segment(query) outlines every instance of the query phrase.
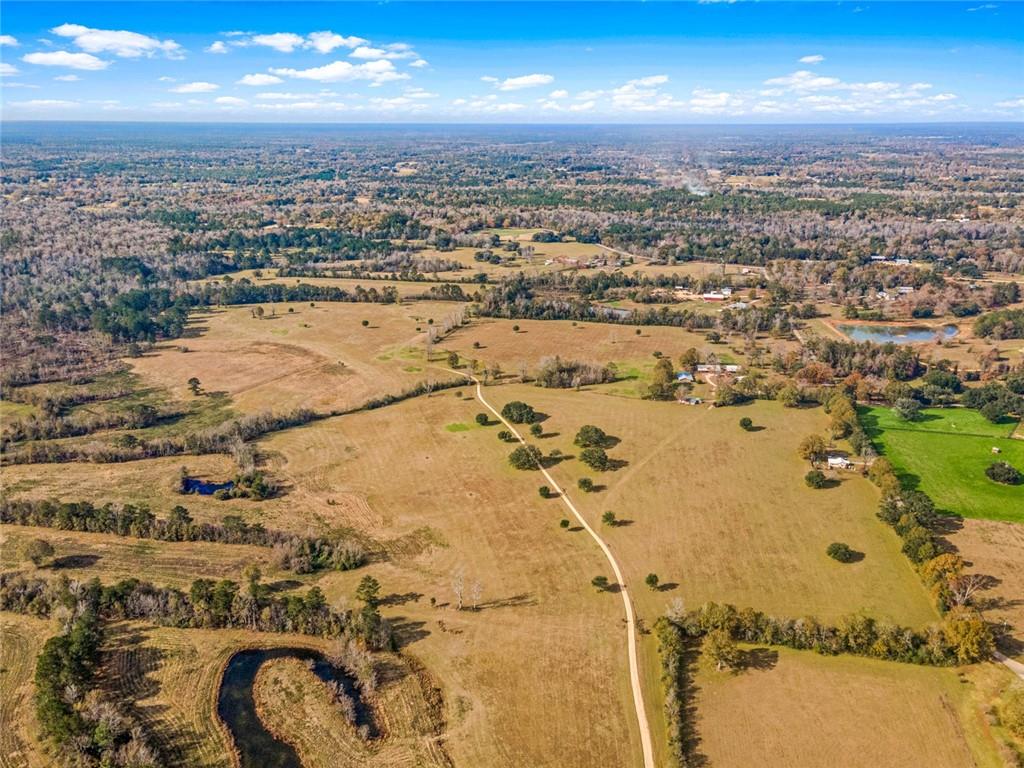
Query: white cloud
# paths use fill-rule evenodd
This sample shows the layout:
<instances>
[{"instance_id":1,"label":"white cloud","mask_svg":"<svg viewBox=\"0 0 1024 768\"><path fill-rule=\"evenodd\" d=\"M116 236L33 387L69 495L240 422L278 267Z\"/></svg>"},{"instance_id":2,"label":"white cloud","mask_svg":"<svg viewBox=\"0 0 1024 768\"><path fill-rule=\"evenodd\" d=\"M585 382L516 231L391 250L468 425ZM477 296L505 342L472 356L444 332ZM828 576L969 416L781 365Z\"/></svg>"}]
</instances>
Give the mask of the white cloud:
<instances>
[{"instance_id":1,"label":"white cloud","mask_svg":"<svg viewBox=\"0 0 1024 768\"><path fill-rule=\"evenodd\" d=\"M527 75L509 78L503 81L497 86L500 91L513 91L522 89L547 85L553 82L555 78L549 74L531 74Z\"/></svg>"},{"instance_id":2,"label":"white cloud","mask_svg":"<svg viewBox=\"0 0 1024 768\"><path fill-rule=\"evenodd\" d=\"M417 54L406 44L402 43L394 43L381 48L376 47L360 46L356 48L349 55L353 58L367 60L375 60L386 59L391 60L410 59L414 59L418 58Z\"/></svg>"},{"instance_id":3,"label":"white cloud","mask_svg":"<svg viewBox=\"0 0 1024 768\"><path fill-rule=\"evenodd\" d=\"M75 101L51 99L35 99L27 101L12 102L12 105L23 107L36 108L61 108L78 107L79 103Z\"/></svg>"},{"instance_id":4,"label":"white cloud","mask_svg":"<svg viewBox=\"0 0 1024 768\"><path fill-rule=\"evenodd\" d=\"M283 82L281 78L273 75L262 73L256 73L254 74L247 74L237 81L237 84L249 86L263 86L277 84Z\"/></svg>"},{"instance_id":5,"label":"white cloud","mask_svg":"<svg viewBox=\"0 0 1024 768\"><path fill-rule=\"evenodd\" d=\"M584 112L592 110L597 105L594 100L584 102L570 105L568 108L570 112Z\"/></svg>"},{"instance_id":6,"label":"white cloud","mask_svg":"<svg viewBox=\"0 0 1024 768\"><path fill-rule=\"evenodd\" d=\"M151 56L159 51L172 58L181 56L181 46L173 40L161 40L139 33L123 30L105 30L86 27L82 25L66 23L52 29L52 33L62 37L71 38L78 47L90 53L108 52L120 57L133 58L144 56Z\"/></svg>"},{"instance_id":7,"label":"white cloud","mask_svg":"<svg viewBox=\"0 0 1024 768\"><path fill-rule=\"evenodd\" d=\"M249 38L249 43L255 45L269 47L280 52L289 53L302 46L305 42L302 36L292 33L257 34Z\"/></svg>"},{"instance_id":8,"label":"white cloud","mask_svg":"<svg viewBox=\"0 0 1024 768\"><path fill-rule=\"evenodd\" d=\"M631 80L624 84L612 90L612 106L615 110L639 112L651 112L685 108L687 103L678 100L670 94L661 91L657 86L667 83L670 79L665 75L655 75Z\"/></svg>"},{"instance_id":9,"label":"white cloud","mask_svg":"<svg viewBox=\"0 0 1024 768\"><path fill-rule=\"evenodd\" d=\"M483 82L491 83L495 83L499 82L499 78L491 76L481 76L480 79Z\"/></svg>"},{"instance_id":10,"label":"white cloud","mask_svg":"<svg viewBox=\"0 0 1024 768\"><path fill-rule=\"evenodd\" d=\"M5 46L18 47L19 43L15 37L3 33L0 37L0 47Z\"/></svg>"},{"instance_id":11,"label":"white cloud","mask_svg":"<svg viewBox=\"0 0 1024 768\"><path fill-rule=\"evenodd\" d=\"M62 75L52 78L57 81L68 82L76 82L82 79L77 75L71 74L66 75Z\"/></svg>"},{"instance_id":12,"label":"white cloud","mask_svg":"<svg viewBox=\"0 0 1024 768\"><path fill-rule=\"evenodd\" d=\"M996 4L988 3L966 9L969 12L975 12L985 10L993 10L998 7Z\"/></svg>"},{"instance_id":13,"label":"white cloud","mask_svg":"<svg viewBox=\"0 0 1024 768\"><path fill-rule=\"evenodd\" d=\"M223 41L217 40L205 49L206 53L219 54L225 54L229 53L229 49Z\"/></svg>"},{"instance_id":14,"label":"white cloud","mask_svg":"<svg viewBox=\"0 0 1024 768\"><path fill-rule=\"evenodd\" d=\"M264 103L255 105L256 108L264 110L286 110L290 112L295 111L334 111L346 109L346 105L342 102L333 102L308 101L304 102L278 103Z\"/></svg>"},{"instance_id":15,"label":"white cloud","mask_svg":"<svg viewBox=\"0 0 1024 768\"><path fill-rule=\"evenodd\" d=\"M646 88L664 84L669 81L669 77L666 75L654 75L628 81L627 85L631 85Z\"/></svg>"},{"instance_id":16,"label":"white cloud","mask_svg":"<svg viewBox=\"0 0 1024 768\"><path fill-rule=\"evenodd\" d=\"M27 63L45 66L57 66L80 70L102 70L107 68L110 63L88 53L76 53L65 51L55 51L51 52L40 52L27 54L21 58Z\"/></svg>"},{"instance_id":17,"label":"white cloud","mask_svg":"<svg viewBox=\"0 0 1024 768\"><path fill-rule=\"evenodd\" d=\"M1024 109L1024 96L997 102L994 106L1005 109Z\"/></svg>"},{"instance_id":18,"label":"white cloud","mask_svg":"<svg viewBox=\"0 0 1024 768\"><path fill-rule=\"evenodd\" d=\"M271 68L272 73L291 78L312 80L320 82L338 82L343 81L366 80L370 81L371 85L377 85L387 82L410 79L408 74L397 72L391 62L387 60L377 60L355 65L346 61L336 61L326 65L302 70L287 68Z\"/></svg>"},{"instance_id":19,"label":"white cloud","mask_svg":"<svg viewBox=\"0 0 1024 768\"><path fill-rule=\"evenodd\" d=\"M318 31L310 34L304 46L313 49L321 53L328 53L338 47L355 48L369 41L362 38L354 36L345 37L330 31Z\"/></svg>"},{"instance_id":20,"label":"white cloud","mask_svg":"<svg viewBox=\"0 0 1024 768\"><path fill-rule=\"evenodd\" d=\"M176 82L177 80L178 79L170 76L160 76L157 81L164 82Z\"/></svg>"},{"instance_id":21,"label":"white cloud","mask_svg":"<svg viewBox=\"0 0 1024 768\"><path fill-rule=\"evenodd\" d=\"M583 101L596 99L604 95L604 90L586 90L578 93L574 96L574 99Z\"/></svg>"},{"instance_id":22,"label":"white cloud","mask_svg":"<svg viewBox=\"0 0 1024 768\"><path fill-rule=\"evenodd\" d=\"M742 111L743 100L729 92L716 92L706 89L697 88L693 90L689 104L691 111L700 114L719 114L728 113L735 114Z\"/></svg>"},{"instance_id":23,"label":"white cloud","mask_svg":"<svg viewBox=\"0 0 1024 768\"><path fill-rule=\"evenodd\" d=\"M799 70L788 75L769 79L763 82L767 85L774 85L786 90L808 91L833 88L842 83L839 79L833 77L819 76L807 70ZM765 90L764 95L779 95L774 92L770 93Z\"/></svg>"},{"instance_id":24,"label":"white cloud","mask_svg":"<svg viewBox=\"0 0 1024 768\"><path fill-rule=\"evenodd\" d=\"M410 63L409 66L415 68L424 68L430 65L425 59L420 58Z\"/></svg>"},{"instance_id":25,"label":"white cloud","mask_svg":"<svg viewBox=\"0 0 1024 768\"><path fill-rule=\"evenodd\" d=\"M798 61L805 64L817 64L822 62L826 58L822 55L815 54L817 55L808 55L801 57Z\"/></svg>"},{"instance_id":26,"label":"white cloud","mask_svg":"<svg viewBox=\"0 0 1024 768\"><path fill-rule=\"evenodd\" d=\"M549 94L549 98L554 99L561 99L566 98L570 95L568 91L563 89L553 91Z\"/></svg>"},{"instance_id":27,"label":"white cloud","mask_svg":"<svg viewBox=\"0 0 1024 768\"><path fill-rule=\"evenodd\" d=\"M272 101L290 101L307 100L316 96L315 94L283 92L261 92L256 95L257 99Z\"/></svg>"},{"instance_id":28,"label":"white cloud","mask_svg":"<svg viewBox=\"0 0 1024 768\"><path fill-rule=\"evenodd\" d=\"M176 102L158 101L153 103L152 101L151 106L158 109L174 109L182 107L184 105L180 102Z\"/></svg>"},{"instance_id":29,"label":"white cloud","mask_svg":"<svg viewBox=\"0 0 1024 768\"><path fill-rule=\"evenodd\" d=\"M205 93L214 91L220 88L220 85L202 81L197 81L180 85L170 89L170 92L177 93Z\"/></svg>"},{"instance_id":30,"label":"white cloud","mask_svg":"<svg viewBox=\"0 0 1024 768\"><path fill-rule=\"evenodd\" d=\"M0 76L9 76L18 74L19 70L15 66L5 63L0 63Z\"/></svg>"},{"instance_id":31,"label":"white cloud","mask_svg":"<svg viewBox=\"0 0 1024 768\"><path fill-rule=\"evenodd\" d=\"M248 102L244 99L230 96L222 96L214 99L214 103L222 106L239 107L247 106Z\"/></svg>"},{"instance_id":32,"label":"white cloud","mask_svg":"<svg viewBox=\"0 0 1024 768\"><path fill-rule=\"evenodd\" d=\"M438 98L439 94L427 91L421 88L409 88L404 93L405 97L412 99L431 99Z\"/></svg>"}]
</instances>

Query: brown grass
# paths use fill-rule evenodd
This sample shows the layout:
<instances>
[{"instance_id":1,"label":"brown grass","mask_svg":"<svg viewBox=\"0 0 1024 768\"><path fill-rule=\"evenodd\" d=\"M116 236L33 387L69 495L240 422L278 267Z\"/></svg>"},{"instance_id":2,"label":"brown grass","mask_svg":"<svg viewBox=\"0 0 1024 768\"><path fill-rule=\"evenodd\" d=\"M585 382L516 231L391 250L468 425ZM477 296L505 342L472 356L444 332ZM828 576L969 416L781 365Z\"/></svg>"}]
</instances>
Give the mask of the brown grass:
<instances>
[{"instance_id":1,"label":"brown grass","mask_svg":"<svg viewBox=\"0 0 1024 768\"><path fill-rule=\"evenodd\" d=\"M8 525L0 527L5 543L0 553L0 568L7 570L25 570L37 576L49 579L61 574L76 579L99 578L105 583L127 578L144 578L157 584L186 588L198 577L239 580L246 565L255 563L271 579L277 576L293 578L292 574L276 571L271 565L271 549L261 547L200 542L167 542L110 535ZM32 539L41 539L50 543L56 551L53 559L41 568L35 569L20 556L23 544Z\"/></svg>"},{"instance_id":2,"label":"brown grass","mask_svg":"<svg viewBox=\"0 0 1024 768\"><path fill-rule=\"evenodd\" d=\"M0 768L42 768L53 763L42 751L32 703L33 679L37 657L46 639L54 632L50 621L4 613L0 615Z\"/></svg>"},{"instance_id":3,"label":"brown grass","mask_svg":"<svg viewBox=\"0 0 1024 768\"><path fill-rule=\"evenodd\" d=\"M445 768L451 765L440 737L444 724L435 722L418 678L399 656L388 658L388 678L379 688L370 703L382 735L375 739L364 740L329 699L326 687L299 659L278 659L265 663L259 670L254 686L254 695L260 717L273 734L294 746L305 768L342 768L353 766L400 768L404 766L438 766Z\"/></svg>"},{"instance_id":4,"label":"brown grass","mask_svg":"<svg viewBox=\"0 0 1024 768\"><path fill-rule=\"evenodd\" d=\"M913 768L927 764L936 768L999 767L995 744L982 726L964 687L955 672L850 657L826 658L809 652L756 650L758 661L771 669L752 669L735 675L701 664L695 680L698 748L712 766L728 767L767 764L781 768L834 765L850 768Z\"/></svg>"},{"instance_id":5,"label":"brown grass","mask_svg":"<svg viewBox=\"0 0 1024 768\"><path fill-rule=\"evenodd\" d=\"M994 577L994 587L979 594L978 599L987 620L1007 627L1012 639L1003 650L1019 660L1024 659L1024 563L1024 529L1021 525L1006 522L964 519L962 528L948 537L959 553L969 564L968 571Z\"/></svg>"}]
</instances>

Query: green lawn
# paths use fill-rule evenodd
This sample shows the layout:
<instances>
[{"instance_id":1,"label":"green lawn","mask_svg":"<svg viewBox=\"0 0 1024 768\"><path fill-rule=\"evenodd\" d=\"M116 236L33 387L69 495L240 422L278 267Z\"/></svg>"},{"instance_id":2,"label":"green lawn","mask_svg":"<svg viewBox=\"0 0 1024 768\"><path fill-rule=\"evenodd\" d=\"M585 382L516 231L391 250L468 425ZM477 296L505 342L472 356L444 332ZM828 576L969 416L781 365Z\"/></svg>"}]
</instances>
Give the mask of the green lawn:
<instances>
[{"instance_id":1,"label":"green lawn","mask_svg":"<svg viewBox=\"0 0 1024 768\"><path fill-rule=\"evenodd\" d=\"M917 488L929 494L940 509L967 517L1024 522L1024 485L1004 486L989 480L983 472L993 461L1006 461L1024 472L1024 440L1010 439L1017 422L1008 419L998 424L990 423L976 411L960 408L923 410L919 421L903 422L888 407L869 408L858 408L862 425L881 453L891 460L905 486ZM993 447L1001 449L998 455L992 452Z\"/></svg>"}]
</instances>

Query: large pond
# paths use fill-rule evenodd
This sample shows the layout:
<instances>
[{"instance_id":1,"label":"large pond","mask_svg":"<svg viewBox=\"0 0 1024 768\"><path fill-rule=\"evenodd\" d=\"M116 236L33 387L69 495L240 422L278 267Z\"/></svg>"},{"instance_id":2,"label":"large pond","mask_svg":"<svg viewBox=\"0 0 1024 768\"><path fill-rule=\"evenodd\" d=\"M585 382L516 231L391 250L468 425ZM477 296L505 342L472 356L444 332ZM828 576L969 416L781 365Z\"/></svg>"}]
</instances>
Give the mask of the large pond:
<instances>
[{"instance_id":1,"label":"large pond","mask_svg":"<svg viewBox=\"0 0 1024 768\"><path fill-rule=\"evenodd\" d=\"M858 342L869 341L879 343L885 343L906 344L931 342L940 336L944 339L949 339L957 334L957 328L952 325L947 325L940 328L921 326L838 324L837 329L852 340Z\"/></svg>"},{"instance_id":2,"label":"large pond","mask_svg":"<svg viewBox=\"0 0 1024 768\"><path fill-rule=\"evenodd\" d=\"M279 658L295 658L312 663L312 672L324 682L339 682L344 690L356 703L356 727L366 726L370 737L377 734L370 711L362 702L352 677L327 662L321 654L313 650L300 648L275 648L239 651L229 660L222 679L218 700L218 714L230 732L239 755L242 768L303 768L299 756L291 746L275 738L259 719L253 697L253 685L260 667L267 661Z\"/></svg>"}]
</instances>

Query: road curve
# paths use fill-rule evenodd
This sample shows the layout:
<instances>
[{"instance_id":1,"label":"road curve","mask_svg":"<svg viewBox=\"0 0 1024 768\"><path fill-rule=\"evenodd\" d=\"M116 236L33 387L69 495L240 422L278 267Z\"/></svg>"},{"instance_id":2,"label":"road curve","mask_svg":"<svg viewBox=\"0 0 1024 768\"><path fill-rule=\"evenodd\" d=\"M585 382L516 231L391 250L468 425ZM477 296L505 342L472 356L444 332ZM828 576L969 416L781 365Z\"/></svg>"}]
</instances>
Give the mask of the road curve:
<instances>
[{"instance_id":1,"label":"road curve","mask_svg":"<svg viewBox=\"0 0 1024 768\"><path fill-rule=\"evenodd\" d=\"M572 513L580 524L589 534L601 549L612 569L619 588L625 610L628 633L628 653L632 693L640 734L643 756L644 768L655 768L651 731L645 709L638 660L636 623L633 607L629 598L624 578L620 568L608 545L589 524L547 469L542 466L539 469L563 503ZM475 377L462 371L446 369L466 377L475 384L476 398L500 421L504 424L520 443L527 443L512 424L508 421L484 398L480 381Z\"/></svg>"}]
</instances>

